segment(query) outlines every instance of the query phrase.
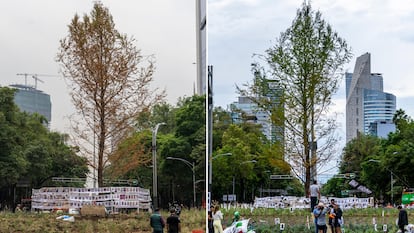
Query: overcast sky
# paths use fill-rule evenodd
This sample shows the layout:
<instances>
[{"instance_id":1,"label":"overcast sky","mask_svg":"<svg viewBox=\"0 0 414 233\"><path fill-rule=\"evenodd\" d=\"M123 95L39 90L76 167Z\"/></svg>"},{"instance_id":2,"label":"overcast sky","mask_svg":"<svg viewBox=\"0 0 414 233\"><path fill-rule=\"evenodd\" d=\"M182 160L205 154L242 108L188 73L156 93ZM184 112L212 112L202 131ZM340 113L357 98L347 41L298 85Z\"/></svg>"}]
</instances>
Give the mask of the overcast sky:
<instances>
[{"instance_id":1,"label":"overcast sky","mask_svg":"<svg viewBox=\"0 0 414 233\"><path fill-rule=\"evenodd\" d=\"M371 72L383 74L384 82L384 90L397 96L397 107L405 110L408 115L414 118L414 80L413 76L414 58L414 3L410 0L314 0L310 2L314 10L320 10L324 19L329 22L335 31L346 40L352 49L354 56L350 63L343 67L349 72L353 72L356 58L366 52L371 53ZM208 13L208 44L208 63L214 66L214 105L224 107L237 100L235 85L240 85L252 80L252 75L250 71L250 64L254 61L252 54L264 54L264 51L273 45L277 37L290 26L296 15L297 9L301 7L303 0L209 0ZM344 79L341 86L335 97L335 105L332 110L343 114L338 120L341 125L338 131L341 135L345 145L345 84Z\"/></svg>"},{"instance_id":2,"label":"overcast sky","mask_svg":"<svg viewBox=\"0 0 414 233\"><path fill-rule=\"evenodd\" d=\"M125 0L121 1L113 0L102 0L103 5L109 8L118 31L136 39L136 47L142 50L143 55L156 55L156 69L153 86L167 90L167 101L172 104L176 104L178 97L191 96L196 78L196 67L195 14L195 2L191 0L157 0L145 1ZM15 74L20 73L29 73L55 75L59 74L59 67L55 60L59 45L59 40L68 35L68 30L67 26L76 13L82 16L91 12L94 1L78 0L38 0L34 1L16 0L0 0L0 27L1 31L0 42L0 85L5 86L12 84L24 84L24 78ZM44 83L38 82L37 88L51 95L52 115L51 129L67 133L69 126L67 116L74 112L64 79L57 77L39 77ZM28 84L34 85L33 79L28 79Z\"/></svg>"}]
</instances>

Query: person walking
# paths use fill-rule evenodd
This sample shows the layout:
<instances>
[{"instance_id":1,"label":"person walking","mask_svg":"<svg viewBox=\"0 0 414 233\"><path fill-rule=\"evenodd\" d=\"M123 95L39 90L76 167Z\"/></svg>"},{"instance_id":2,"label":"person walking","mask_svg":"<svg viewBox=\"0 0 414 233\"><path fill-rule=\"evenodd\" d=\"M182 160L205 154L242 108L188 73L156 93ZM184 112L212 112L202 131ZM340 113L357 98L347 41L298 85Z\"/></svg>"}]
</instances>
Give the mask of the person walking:
<instances>
[{"instance_id":1,"label":"person walking","mask_svg":"<svg viewBox=\"0 0 414 233\"><path fill-rule=\"evenodd\" d=\"M167 219L167 233L177 233L181 232L180 218L176 215L176 211L175 208L171 208L170 210L170 214L171 214Z\"/></svg>"},{"instance_id":2,"label":"person walking","mask_svg":"<svg viewBox=\"0 0 414 233\"><path fill-rule=\"evenodd\" d=\"M326 219L326 215L329 211L329 208L325 208L324 204L320 202L316 207L313 212L315 218L316 228L318 232L319 233L325 233L327 232Z\"/></svg>"},{"instance_id":3,"label":"person walking","mask_svg":"<svg viewBox=\"0 0 414 233\"><path fill-rule=\"evenodd\" d=\"M165 222L160 213L159 212L159 208L155 209L153 214L150 217L150 225L153 229L153 233L163 233L163 229L165 226Z\"/></svg>"},{"instance_id":4,"label":"person walking","mask_svg":"<svg viewBox=\"0 0 414 233\"><path fill-rule=\"evenodd\" d=\"M316 180L314 180L312 185L311 185L309 189L310 191L311 209L311 213L314 209L314 208L320 199L320 190L319 185L318 185Z\"/></svg>"},{"instance_id":5,"label":"person walking","mask_svg":"<svg viewBox=\"0 0 414 233\"><path fill-rule=\"evenodd\" d=\"M214 233L223 233L223 228L221 222L222 218L223 220L223 215L221 211L220 210L220 206L218 205L216 205L213 212L213 221Z\"/></svg>"},{"instance_id":6,"label":"person walking","mask_svg":"<svg viewBox=\"0 0 414 233\"><path fill-rule=\"evenodd\" d=\"M408 218L407 211L405 209L404 210L400 204L398 207L399 212L398 219L398 224L399 228L401 231L403 233L405 232L405 226L408 225Z\"/></svg>"}]
</instances>

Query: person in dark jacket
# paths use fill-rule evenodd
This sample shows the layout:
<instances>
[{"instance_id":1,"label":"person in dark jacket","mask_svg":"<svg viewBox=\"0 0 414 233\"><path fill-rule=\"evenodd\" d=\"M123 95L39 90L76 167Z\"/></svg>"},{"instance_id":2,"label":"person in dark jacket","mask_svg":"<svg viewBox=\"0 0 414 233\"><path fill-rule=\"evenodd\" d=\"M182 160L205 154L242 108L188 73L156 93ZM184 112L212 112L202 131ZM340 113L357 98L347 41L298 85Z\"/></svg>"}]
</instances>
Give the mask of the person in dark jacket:
<instances>
[{"instance_id":1,"label":"person in dark jacket","mask_svg":"<svg viewBox=\"0 0 414 233\"><path fill-rule=\"evenodd\" d=\"M214 207L212 204L210 207L210 211L208 211L208 232L210 233L214 233L213 221L213 217Z\"/></svg>"},{"instance_id":2,"label":"person in dark jacket","mask_svg":"<svg viewBox=\"0 0 414 233\"><path fill-rule=\"evenodd\" d=\"M181 232L180 219L176 213L176 211L173 207L170 211L171 215L167 218L167 232L170 233L179 233Z\"/></svg>"},{"instance_id":3,"label":"person in dark jacket","mask_svg":"<svg viewBox=\"0 0 414 233\"><path fill-rule=\"evenodd\" d=\"M341 227L342 225L342 211L338 204L333 204L333 208L334 208L333 212L334 218L332 221L332 222L334 229L333 233L342 233Z\"/></svg>"},{"instance_id":4,"label":"person in dark jacket","mask_svg":"<svg viewBox=\"0 0 414 233\"><path fill-rule=\"evenodd\" d=\"M398 206L399 211L398 222L399 229L400 229L402 233L406 232L405 231L405 226L408 225L408 216L406 210L402 208L401 204L400 206Z\"/></svg>"},{"instance_id":5,"label":"person in dark jacket","mask_svg":"<svg viewBox=\"0 0 414 233\"><path fill-rule=\"evenodd\" d=\"M153 214L151 215L150 220L150 224L153 229L153 233L163 233L163 229L165 226L165 222L161 215L160 215L158 207L157 209L155 209Z\"/></svg>"},{"instance_id":6,"label":"person in dark jacket","mask_svg":"<svg viewBox=\"0 0 414 233\"><path fill-rule=\"evenodd\" d=\"M335 216L334 213L334 209L335 201L336 200L332 199L331 198L330 203L328 206L330 209L329 217L328 220L328 224L331 229L331 232L334 233L335 233L334 220Z\"/></svg>"}]
</instances>

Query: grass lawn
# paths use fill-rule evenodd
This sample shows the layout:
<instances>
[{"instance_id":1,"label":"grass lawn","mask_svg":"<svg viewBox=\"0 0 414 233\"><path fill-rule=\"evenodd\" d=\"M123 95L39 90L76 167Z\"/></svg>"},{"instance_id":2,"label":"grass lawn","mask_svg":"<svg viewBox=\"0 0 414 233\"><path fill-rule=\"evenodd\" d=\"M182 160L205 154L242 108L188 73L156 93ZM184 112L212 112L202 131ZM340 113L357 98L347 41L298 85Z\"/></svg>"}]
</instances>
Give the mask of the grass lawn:
<instances>
[{"instance_id":1,"label":"grass lawn","mask_svg":"<svg viewBox=\"0 0 414 233\"><path fill-rule=\"evenodd\" d=\"M151 233L152 229L149 225L149 219L150 215L148 212L144 212L129 214L120 214L112 217L104 218L84 218L76 217L74 222L67 222L60 220L55 220L58 215L54 214L20 213L10 213L4 212L0 214L0 232L21 233L31 232L35 233L56 232L85 233L139 233ZM192 210L183 210L180 216L182 231L184 233L190 233L196 229L205 229L206 215L204 209L198 210L190 209ZM170 215L165 211L161 211L161 214L165 219Z\"/></svg>"},{"instance_id":2,"label":"grass lawn","mask_svg":"<svg viewBox=\"0 0 414 233\"><path fill-rule=\"evenodd\" d=\"M279 218L281 223L285 223L286 228L282 233L299 232L314 232L314 223L310 212L305 210L297 210L291 211L288 209L271 209L259 208L252 211L250 209L231 209L227 210L223 209L224 215L223 225L228 225L230 224L233 214L236 210L239 211L243 218L250 218L254 222L256 233L275 232L279 232L279 226L274 223L275 218ZM377 225L378 232L382 232L382 226L386 223L389 232L397 232L396 221L398 215L398 211L396 208L392 209L381 209L370 208L366 209L358 209L344 210L343 214L344 218L344 228L346 233L364 233L375 232L373 222L374 217ZM414 223L414 210L407 210L409 218L409 223ZM308 229L308 221L310 228L312 229Z\"/></svg>"}]
</instances>

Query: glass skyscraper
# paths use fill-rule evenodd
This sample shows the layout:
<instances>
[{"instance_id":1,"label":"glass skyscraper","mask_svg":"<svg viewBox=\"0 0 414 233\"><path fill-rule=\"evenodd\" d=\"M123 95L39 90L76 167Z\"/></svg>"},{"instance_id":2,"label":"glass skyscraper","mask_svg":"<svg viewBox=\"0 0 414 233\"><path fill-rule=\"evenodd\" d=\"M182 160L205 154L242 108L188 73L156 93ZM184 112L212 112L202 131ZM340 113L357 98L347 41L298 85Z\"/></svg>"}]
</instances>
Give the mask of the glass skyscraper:
<instances>
[{"instance_id":1,"label":"glass skyscraper","mask_svg":"<svg viewBox=\"0 0 414 233\"><path fill-rule=\"evenodd\" d=\"M354 73L345 73L346 85L346 140L347 142L356 137L358 133L371 134L378 131L372 129L373 125L378 125L379 122L387 122L387 124L393 124L391 122L396 110L396 99L395 95L383 91L383 78L381 73L371 73L370 66L370 53L366 53L357 58ZM388 128L392 129L393 127Z\"/></svg>"},{"instance_id":2,"label":"glass skyscraper","mask_svg":"<svg viewBox=\"0 0 414 233\"><path fill-rule=\"evenodd\" d=\"M257 124L261 125L261 130L268 140L272 142L284 142L284 127L282 124L278 125L274 124L271 119L271 109L277 110L275 109L281 108L280 104L280 100L282 91L276 84L276 83L270 80L266 80L267 87L264 91L261 96L251 97L238 97L238 101L231 104L230 107L231 115L233 123L241 123L242 121L246 121ZM265 107L268 109L260 108L253 100L254 98L261 99L266 99L269 105L273 105Z\"/></svg>"},{"instance_id":3,"label":"glass skyscraper","mask_svg":"<svg viewBox=\"0 0 414 233\"><path fill-rule=\"evenodd\" d=\"M19 84L14 84L9 86L18 90L15 94L14 100L16 105L18 106L20 110L25 112L32 113L37 113L44 116L47 120L49 125L51 120L51 104L50 95L47 94L33 87Z\"/></svg>"}]
</instances>

